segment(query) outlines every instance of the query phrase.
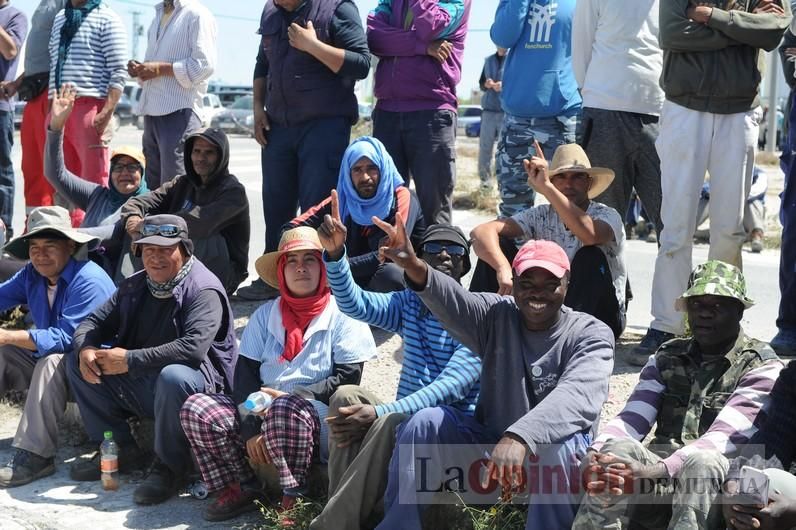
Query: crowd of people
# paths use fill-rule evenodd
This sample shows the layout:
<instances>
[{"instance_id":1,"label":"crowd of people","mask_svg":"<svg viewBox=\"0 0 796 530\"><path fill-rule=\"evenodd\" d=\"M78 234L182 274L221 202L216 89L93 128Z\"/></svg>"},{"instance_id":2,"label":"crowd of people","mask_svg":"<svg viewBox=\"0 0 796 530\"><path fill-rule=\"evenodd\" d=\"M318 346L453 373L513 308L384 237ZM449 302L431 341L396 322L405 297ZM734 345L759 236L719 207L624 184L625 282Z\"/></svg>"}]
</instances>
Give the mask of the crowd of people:
<instances>
[{"instance_id":1,"label":"crowd of people","mask_svg":"<svg viewBox=\"0 0 796 530\"><path fill-rule=\"evenodd\" d=\"M246 287L252 221L245 186L228 170L235 155L223 130L202 127L194 111L218 62L215 18L200 0L164 0L155 7L144 61L128 60L122 19L103 0L41 0L30 21L7 0L0 0L0 212L7 240L0 264L0 311L25 304L34 325L30 330L0 330L0 394L27 393L10 460L0 471L0 487L18 487L55 473L59 420L74 399L91 442L113 433L121 474L148 468L133 497L138 505L162 504L197 474L211 495L203 514L208 521L226 521L273 501L285 527L295 527L290 511L300 499L322 493L329 496L311 529L420 528L440 492L465 488L446 473L457 466L484 465L479 481L508 501L528 486L527 465L557 472L557 482L527 496L527 528L787 529L796 526L796 477L787 473L794 461L793 371L781 358L796 355L796 163L796 109L791 111L785 151L778 333L769 343L747 336L740 324L753 302L742 272L742 244L762 251L767 179L754 165L758 130L761 51L794 52L791 4L782 0L738 0L717 3L686 0L499 0L490 33L497 50L485 58L479 172L481 187L499 186L498 216L466 233L453 224L452 197L456 176L457 96L472 0L380 0L365 26L353 0L266 0L253 70L254 135L261 148L265 251L253 261L258 278ZM625 219L637 199L658 237L649 328L627 361L642 367L638 383L620 413L599 425L632 292L625 260ZM404 345L396 398L386 402L360 382L377 349L369 325L398 334ZM111 118L128 77L141 83L142 145L111 147ZM27 229L14 238L11 97L27 101L20 131ZM376 57L373 135L350 139L357 116L356 81L367 76ZM69 476L78 482L101 479L100 453L72 462ZM764 503L746 496L745 469L756 466L771 483ZM710 219L709 261L692 267L694 230ZM233 299L262 301L237 340ZM131 430L131 417L154 421L154 447L141 446ZM247 415L239 405L258 390L272 399L267 410ZM278 499L269 501L262 477L275 477ZM27 41L23 72L17 75L17 55Z\"/></svg>"}]
</instances>

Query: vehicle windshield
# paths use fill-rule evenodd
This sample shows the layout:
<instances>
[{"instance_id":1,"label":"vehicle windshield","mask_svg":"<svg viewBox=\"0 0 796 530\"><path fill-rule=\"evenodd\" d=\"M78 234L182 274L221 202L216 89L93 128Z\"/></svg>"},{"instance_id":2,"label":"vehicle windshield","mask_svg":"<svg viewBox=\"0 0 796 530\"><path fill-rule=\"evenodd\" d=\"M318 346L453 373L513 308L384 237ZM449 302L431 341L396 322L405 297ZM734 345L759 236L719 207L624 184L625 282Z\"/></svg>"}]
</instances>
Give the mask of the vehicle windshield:
<instances>
[{"instance_id":1,"label":"vehicle windshield","mask_svg":"<svg viewBox=\"0 0 796 530\"><path fill-rule=\"evenodd\" d=\"M233 109L253 109L253 96L242 96L235 101L230 108Z\"/></svg>"}]
</instances>

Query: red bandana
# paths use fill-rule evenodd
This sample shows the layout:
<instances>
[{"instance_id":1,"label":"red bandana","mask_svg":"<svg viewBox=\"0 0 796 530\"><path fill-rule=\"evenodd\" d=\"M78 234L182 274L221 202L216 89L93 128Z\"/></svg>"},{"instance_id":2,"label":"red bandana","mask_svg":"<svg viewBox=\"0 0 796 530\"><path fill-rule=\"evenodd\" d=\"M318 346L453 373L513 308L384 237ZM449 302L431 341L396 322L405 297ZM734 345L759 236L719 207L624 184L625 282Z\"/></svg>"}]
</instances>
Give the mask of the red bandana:
<instances>
[{"instance_id":1,"label":"red bandana","mask_svg":"<svg viewBox=\"0 0 796 530\"><path fill-rule=\"evenodd\" d=\"M302 350L304 332L312 320L323 312L330 299L330 290L327 283L325 266L321 265L321 273L318 288L313 296L298 298L293 296L286 287L284 271L287 257L287 252L279 258L277 265L277 271L279 283L280 299L280 308L282 315L282 322L285 329L285 345L281 358L290 363ZM320 253L317 254L320 260Z\"/></svg>"}]
</instances>

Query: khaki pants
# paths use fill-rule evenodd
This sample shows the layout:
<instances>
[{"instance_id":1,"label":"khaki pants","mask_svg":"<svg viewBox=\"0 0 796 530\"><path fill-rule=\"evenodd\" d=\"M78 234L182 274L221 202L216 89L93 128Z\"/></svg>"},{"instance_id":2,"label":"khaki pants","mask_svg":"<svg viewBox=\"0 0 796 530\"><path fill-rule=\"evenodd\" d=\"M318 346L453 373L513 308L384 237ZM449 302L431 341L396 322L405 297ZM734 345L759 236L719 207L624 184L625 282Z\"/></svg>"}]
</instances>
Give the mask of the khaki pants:
<instances>
[{"instance_id":1,"label":"khaki pants","mask_svg":"<svg viewBox=\"0 0 796 530\"><path fill-rule=\"evenodd\" d=\"M29 451L46 458L53 457L56 453L58 433L58 422L63 417L66 406L68 394L64 358L64 354L51 354L36 360L32 351L11 345L0 346L0 396L8 390L23 390L27 388L28 392L23 413L12 446Z\"/></svg>"},{"instance_id":2,"label":"khaki pants","mask_svg":"<svg viewBox=\"0 0 796 530\"><path fill-rule=\"evenodd\" d=\"M399 413L390 413L378 418L372 425L363 439L344 448L338 448L335 441L330 437L329 442L329 494L328 501L323 511L310 525L311 529L357 530L374 515L378 518L383 510L382 500L386 488L388 467L395 444L395 428L409 416ZM374 394L357 385L346 385L340 387L330 399L329 416L336 416L340 407L361 403L375 405L382 403Z\"/></svg>"},{"instance_id":3,"label":"khaki pants","mask_svg":"<svg viewBox=\"0 0 796 530\"><path fill-rule=\"evenodd\" d=\"M585 495L572 526L572 530L581 530L643 528L649 530L694 530L718 528L722 518L721 505L717 501L729 464L728 460L716 451L700 451L688 456L676 478L680 481L681 489L676 490L673 481L658 481L652 492L648 487L644 495L624 495L613 504L603 505L600 498ZM601 449L601 453L610 453L626 460L634 460L645 465L653 465L663 460L635 440L620 439L607 442Z\"/></svg>"}]
</instances>

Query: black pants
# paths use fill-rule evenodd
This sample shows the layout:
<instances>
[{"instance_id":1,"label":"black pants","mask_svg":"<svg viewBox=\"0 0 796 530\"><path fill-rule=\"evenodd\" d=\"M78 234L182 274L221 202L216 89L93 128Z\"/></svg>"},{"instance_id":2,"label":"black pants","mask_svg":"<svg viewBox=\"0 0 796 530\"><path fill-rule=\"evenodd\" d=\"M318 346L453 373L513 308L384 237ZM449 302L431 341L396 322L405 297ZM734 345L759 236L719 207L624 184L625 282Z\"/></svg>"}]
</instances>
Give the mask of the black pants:
<instances>
[{"instance_id":1,"label":"black pants","mask_svg":"<svg viewBox=\"0 0 796 530\"><path fill-rule=\"evenodd\" d=\"M596 246L581 247L570 264L570 280L564 304L574 310L590 314L610 327L616 338L620 336L626 324L625 307L620 310L612 280L612 275L605 254ZM478 259L470 285L470 292L498 292L498 286L495 270L486 262ZM500 237L500 248L510 263L512 262L518 250L513 240Z\"/></svg>"}]
</instances>

